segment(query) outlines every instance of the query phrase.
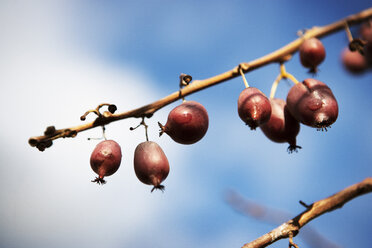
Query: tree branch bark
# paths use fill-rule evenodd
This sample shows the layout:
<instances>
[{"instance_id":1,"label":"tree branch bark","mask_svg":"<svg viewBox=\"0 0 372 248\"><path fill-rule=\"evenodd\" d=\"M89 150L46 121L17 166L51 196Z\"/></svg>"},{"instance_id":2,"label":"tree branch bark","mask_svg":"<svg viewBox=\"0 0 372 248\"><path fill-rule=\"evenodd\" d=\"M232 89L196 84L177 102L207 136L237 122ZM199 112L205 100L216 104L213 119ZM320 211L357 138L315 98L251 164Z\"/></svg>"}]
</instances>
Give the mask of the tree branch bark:
<instances>
[{"instance_id":1,"label":"tree branch bark","mask_svg":"<svg viewBox=\"0 0 372 248\"><path fill-rule=\"evenodd\" d=\"M297 235L300 229L313 219L318 217L323 214L334 210L342 207L344 204L353 199L364 194L372 192L372 178L367 178L361 182L348 187L333 195L327 198L318 201L310 205L305 211L266 234L249 243L245 244L242 248L261 248L266 247L271 244L281 239L286 238Z\"/></svg>"},{"instance_id":2,"label":"tree branch bark","mask_svg":"<svg viewBox=\"0 0 372 248\"><path fill-rule=\"evenodd\" d=\"M290 213L263 205L257 203L251 200L246 199L238 193L230 189L226 194L226 201L230 204L232 208L238 212L247 216L252 217L259 221L266 222L272 224L276 226L281 224L292 217ZM309 247L326 248L342 248L333 241L329 240L316 230L311 227L312 226L307 226L307 228L301 231L301 238L303 242L308 244ZM300 201L301 205L302 205L308 208L309 206Z\"/></svg>"},{"instance_id":3,"label":"tree branch bark","mask_svg":"<svg viewBox=\"0 0 372 248\"><path fill-rule=\"evenodd\" d=\"M95 121L81 125L69 128L59 129L55 133L29 138L29 144L42 150L52 145L51 141L59 138L74 137L80 132L100 126L106 125L112 122L133 117L150 117L158 110L186 96L223 82L234 78L240 76L239 68L245 73L246 73L267 65L271 63L282 62L289 60L294 53L297 52L300 46L305 39L315 37L319 38L333 33L345 28L345 24L352 25L360 23L372 17L372 7L355 14L347 17L338 21L322 27L314 27L308 30L300 37L279 49L271 53L247 63L243 63L228 71L212 77L202 80L195 80L187 86L182 89L152 103L146 105L126 112L115 114L108 114L97 117Z\"/></svg>"}]
</instances>

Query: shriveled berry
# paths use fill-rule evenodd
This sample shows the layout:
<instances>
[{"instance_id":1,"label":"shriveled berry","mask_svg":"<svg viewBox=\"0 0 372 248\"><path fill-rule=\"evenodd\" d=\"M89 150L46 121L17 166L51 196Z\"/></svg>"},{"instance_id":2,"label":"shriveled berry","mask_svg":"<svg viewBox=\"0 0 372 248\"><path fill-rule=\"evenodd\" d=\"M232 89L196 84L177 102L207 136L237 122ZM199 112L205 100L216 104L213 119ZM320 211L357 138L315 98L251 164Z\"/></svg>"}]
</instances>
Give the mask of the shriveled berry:
<instances>
[{"instance_id":1,"label":"shriveled berry","mask_svg":"<svg viewBox=\"0 0 372 248\"><path fill-rule=\"evenodd\" d=\"M320 129L325 129L335 122L338 116L338 104L331 90L327 85L320 81L315 79L310 78L304 80L304 81L293 86L290 90L287 96L287 105L288 109L292 115L294 117L300 122L306 125Z\"/></svg>"},{"instance_id":2,"label":"shriveled berry","mask_svg":"<svg viewBox=\"0 0 372 248\"><path fill-rule=\"evenodd\" d=\"M151 141L147 141L141 143L136 147L134 157L134 169L137 177L142 183L154 186L151 192L155 189L163 190L164 186L160 184L168 177L169 171L169 163L167 158L160 146L156 143Z\"/></svg>"},{"instance_id":3,"label":"shriveled berry","mask_svg":"<svg viewBox=\"0 0 372 248\"><path fill-rule=\"evenodd\" d=\"M367 67L366 58L357 51L353 52L347 47L342 51L341 58L342 64L343 64L346 70L354 74L359 74L365 71Z\"/></svg>"},{"instance_id":4,"label":"shriveled berry","mask_svg":"<svg viewBox=\"0 0 372 248\"><path fill-rule=\"evenodd\" d=\"M311 72L316 72L317 70L317 66L321 63L322 63L325 58L326 54L325 49L322 43L319 39L315 38L311 38L306 40L301 44L301 45L299 49L300 60L303 66L310 69Z\"/></svg>"},{"instance_id":5,"label":"shriveled berry","mask_svg":"<svg viewBox=\"0 0 372 248\"><path fill-rule=\"evenodd\" d=\"M273 98L275 99L270 99L271 109L272 109L271 116L268 122L264 123L260 127L264 134L271 140L278 143L282 143L287 142L289 143L288 152L298 151L296 150L302 148L296 144L296 138L298 134L300 129L300 125L298 121L291 115L287 108L286 103L283 99Z\"/></svg>"},{"instance_id":6,"label":"shriveled berry","mask_svg":"<svg viewBox=\"0 0 372 248\"><path fill-rule=\"evenodd\" d=\"M44 135L48 136L52 135L56 133L56 128L53 126L48 126L44 132Z\"/></svg>"},{"instance_id":7,"label":"shriveled berry","mask_svg":"<svg viewBox=\"0 0 372 248\"><path fill-rule=\"evenodd\" d=\"M191 144L195 143L201 139L206 133L208 129L209 121L207 112L203 105L197 102L193 101L187 101L176 107L169 113L166 125L163 126L161 123L158 123L161 129L159 135L166 133L175 141L182 144Z\"/></svg>"},{"instance_id":8,"label":"shriveled berry","mask_svg":"<svg viewBox=\"0 0 372 248\"><path fill-rule=\"evenodd\" d=\"M258 89L253 87L248 87L241 92L238 99L238 113L241 119L253 130L257 128L260 125L266 122L270 119L271 111L271 107L270 102L266 96Z\"/></svg>"},{"instance_id":9,"label":"shriveled berry","mask_svg":"<svg viewBox=\"0 0 372 248\"><path fill-rule=\"evenodd\" d=\"M95 182L99 184L103 184L107 182L104 179L104 177L109 176L115 173L119 169L121 161L122 156L121 149L118 143L112 140L104 140L97 145L91 155L90 160L91 167L96 174L99 176L91 182Z\"/></svg>"},{"instance_id":10,"label":"shriveled berry","mask_svg":"<svg viewBox=\"0 0 372 248\"><path fill-rule=\"evenodd\" d=\"M112 114L114 114L117 109L116 105L112 104L111 103L108 107L108 111Z\"/></svg>"}]
</instances>

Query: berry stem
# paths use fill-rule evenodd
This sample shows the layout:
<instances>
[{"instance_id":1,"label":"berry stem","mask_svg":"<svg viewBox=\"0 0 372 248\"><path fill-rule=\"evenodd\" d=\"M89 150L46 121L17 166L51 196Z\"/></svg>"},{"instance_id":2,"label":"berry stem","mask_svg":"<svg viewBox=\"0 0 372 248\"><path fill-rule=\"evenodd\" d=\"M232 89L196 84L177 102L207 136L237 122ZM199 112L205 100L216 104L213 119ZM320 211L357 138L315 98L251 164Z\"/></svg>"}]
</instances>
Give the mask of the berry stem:
<instances>
[{"instance_id":1,"label":"berry stem","mask_svg":"<svg viewBox=\"0 0 372 248\"><path fill-rule=\"evenodd\" d=\"M278 85L280 81L283 77L282 78L282 74L279 74L273 83L271 88L270 95L270 99L274 99L277 88Z\"/></svg>"},{"instance_id":2,"label":"berry stem","mask_svg":"<svg viewBox=\"0 0 372 248\"><path fill-rule=\"evenodd\" d=\"M284 63L280 63L280 71L282 78L287 78L291 80L294 84L298 84L299 82L294 76L286 71Z\"/></svg>"},{"instance_id":3,"label":"berry stem","mask_svg":"<svg viewBox=\"0 0 372 248\"><path fill-rule=\"evenodd\" d=\"M295 84L299 84L300 83L292 74L288 73L287 72L285 77L282 78L288 78Z\"/></svg>"},{"instance_id":4,"label":"berry stem","mask_svg":"<svg viewBox=\"0 0 372 248\"><path fill-rule=\"evenodd\" d=\"M280 62L280 72L276 79L275 80L272 85L270 93L270 99L273 99L275 96L275 92L276 94L277 87L280 81L280 80L284 78L284 79L288 78L293 82L296 84L300 83L299 82L294 76L286 71L285 66L283 62Z\"/></svg>"},{"instance_id":5,"label":"berry stem","mask_svg":"<svg viewBox=\"0 0 372 248\"><path fill-rule=\"evenodd\" d=\"M146 118L143 115L142 120L136 127L130 127L131 132L132 131L136 129L140 126L142 126L140 125L144 126L145 130L146 141L149 141L148 136L148 125L146 124L144 119ZM161 128L163 126L159 123L158 123Z\"/></svg>"},{"instance_id":6,"label":"berry stem","mask_svg":"<svg viewBox=\"0 0 372 248\"><path fill-rule=\"evenodd\" d=\"M103 140L101 139L107 140L105 132L106 129L104 125L102 125L102 137L94 138L90 138L90 137L86 139L91 140Z\"/></svg>"},{"instance_id":7,"label":"berry stem","mask_svg":"<svg viewBox=\"0 0 372 248\"><path fill-rule=\"evenodd\" d=\"M291 231L289 234L289 248L293 247L298 248L300 247L298 245L294 243L293 238L293 234Z\"/></svg>"},{"instance_id":8,"label":"berry stem","mask_svg":"<svg viewBox=\"0 0 372 248\"><path fill-rule=\"evenodd\" d=\"M249 85L244 74L242 67L239 66L239 71L242 77L246 88L249 88Z\"/></svg>"},{"instance_id":9,"label":"berry stem","mask_svg":"<svg viewBox=\"0 0 372 248\"><path fill-rule=\"evenodd\" d=\"M102 127L102 133L104 140L108 140L107 139L105 131L106 129L104 125Z\"/></svg>"},{"instance_id":10,"label":"berry stem","mask_svg":"<svg viewBox=\"0 0 372 248\"><path fill-rule=\"evenodd\" d=\"M346 30L347 37L350 43L351 41L352 43L353 39L352 34L350 30L349 26L347 22L345 22L345 32Z\"/></svg>"},{"instance_id":11,"label":"berry stem","mask_svg":"<svg viewBox=\"0 0 372 248\"><path fill-rule=\"evenodd\" d=\"M148 125L144 122L144 118L143 116L142 122L143 124L142 125L144 126L145 130L146 141L149 141L148 134Z\"/></svg>"}]
</instances>

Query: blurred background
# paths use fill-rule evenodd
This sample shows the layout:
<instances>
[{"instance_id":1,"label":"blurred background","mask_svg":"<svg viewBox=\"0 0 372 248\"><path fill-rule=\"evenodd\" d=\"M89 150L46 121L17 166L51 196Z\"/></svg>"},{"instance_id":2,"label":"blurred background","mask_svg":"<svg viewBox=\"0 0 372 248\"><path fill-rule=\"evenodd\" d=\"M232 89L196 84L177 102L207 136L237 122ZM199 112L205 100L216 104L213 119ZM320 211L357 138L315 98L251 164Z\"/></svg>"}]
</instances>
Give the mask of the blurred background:
<instances>
[{"instance_id":1,"label":"blurred background","mask_svg":"<svg viewBox=\"0 0 372 248\"><path fill-rule=\"evenodd\" d=\"M42 134L48 125L64 128L81 124L79 116L103 102L115 103L121 112L145 105L178 90L180 72L190 74L195 79L204 79L229 70L241 63L255 59L275 50L297 38L297 31L330 23L372 6L370 0L348 1L208 1L38 1L1 1L0 6L0 101L2 113L0 128L0 248L37 247L179 247L240 247L273 229L278 223L260 220L237 211L226 199L230 191L269 209L267 214L278 217L277 211L285 211L290 219L304 210L298 200L311 204L372 175L372 158L371 71L356 76L346 72L340 61L341 50L348 44L345 32L339 32L321 39L328 53L316 77L330 86L338 100L340 112L337 122L325 133L302 125L296 142L304 148L297 153L287 154L287 144L272 143L260 130L251 131L237 115L237 99L245 84L240 77L186 97L204 104L209 114L210 125L206 136L198 143L188 146L177 144L165 135L159 138L157 122L166 123L168 112L182 101L164 107L148 120L150 138L162 147L170 162L171 170L165 182L166 191L150 193L151 187L138 181L133 170L133 155L136 145L145 140L143 127L129 132L129 127L138 125L140 119L129 119L107 125L106 136L122 145L123 162L117 173L107 178L108 184L101 186L89 182L96 177L89 164L90 155L98 141L86 138L102 136L100 127L81 133L74 139L59 139L43 153L28 145L28 138ZM311 227L328 240L317 243L318 247L369 247L372 242L372 195L365 195L346 204L343 208L313 220L294 240L302 248L315 247L303 237ZM246 74L250 85L259 88L268 96L272 83L280 70L277 63ZM311 77L299 62L298 53L286 65L287 70L301 80ZM276 96L284 99L292 83L281 81ZM271 246L287 247L289 241L283 240ZM353 27L352 32L357 33L359 27ZM92 121L95 117L89 116L86 121Z\"/></svg>"}]
</instances>

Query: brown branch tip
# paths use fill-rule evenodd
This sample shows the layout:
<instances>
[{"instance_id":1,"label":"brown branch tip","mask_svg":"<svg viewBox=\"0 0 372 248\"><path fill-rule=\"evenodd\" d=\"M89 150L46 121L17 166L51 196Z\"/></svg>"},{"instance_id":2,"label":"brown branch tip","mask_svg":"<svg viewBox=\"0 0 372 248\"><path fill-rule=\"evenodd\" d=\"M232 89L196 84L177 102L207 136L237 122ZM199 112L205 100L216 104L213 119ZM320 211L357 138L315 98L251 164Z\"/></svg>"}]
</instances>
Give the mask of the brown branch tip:
<instances>
[{"instance_id":1,"label":"brown branch tip","mask_svg":"<svg viewBox=\"0 0 372 248\"><path fill-rule=\"evenodd\" d=\"M297 245L293 242L293 238L299 233L300 229L312 220L320 216L325 213L329 212L342 207L346 203L359 196L372 192L372 178L366 178L366 179L356 184L350 186L327 198L317 201L310 205L305 205L309 207L303 212L298 215L292 219L282 224L276 228L253 241L244 245L243 248L261 248L266 247L279 240L285 238L289 238L289 247L297 247Z\"/></svg>"}]
</instances>

